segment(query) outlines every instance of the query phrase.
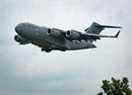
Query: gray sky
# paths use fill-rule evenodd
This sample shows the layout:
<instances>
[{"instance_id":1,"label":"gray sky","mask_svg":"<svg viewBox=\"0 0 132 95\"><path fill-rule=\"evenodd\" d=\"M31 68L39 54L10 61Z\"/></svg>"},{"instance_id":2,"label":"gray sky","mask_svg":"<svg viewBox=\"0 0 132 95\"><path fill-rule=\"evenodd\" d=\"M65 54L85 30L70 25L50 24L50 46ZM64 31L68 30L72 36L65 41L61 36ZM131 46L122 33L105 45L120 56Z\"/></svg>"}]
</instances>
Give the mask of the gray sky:
<instances>
[{"instance_id":1,"label":"gray sky","mask_svg":"<svg viewBox=\"0 0 132 95\"><path fill-rule=\"evenodd\" d=\"M131 61L132 53L131 49L132 47L131 43L132 39L131 35L132 35L131 27L132 23L131 19L132 17L131 8L132 10L131 0L0 0L0 24L1 28L0 41L0 95L94 95L100 91L101 80L105 79L109 79L113 76L117 78L120 78L125 76L128 77L132 85L132 76L131 74L132 70L132 66ZM102 24L119 25L123 26L122 31L118 39L103 39L95 43L98 48L90 50L68 51L66 52L54 51L50 53L41 52L39 48L35 46L31 45L21 46L17 44L14 40L14 35L16 34L14 30L15 25L22 22L30 22L38 25L50 27L54 27L66 30L69 29L74 29L84 32L82 31L95 21ZM102 33L107 34L116 34L115 30L107 30Z\"/></svg>"}]
</instances>

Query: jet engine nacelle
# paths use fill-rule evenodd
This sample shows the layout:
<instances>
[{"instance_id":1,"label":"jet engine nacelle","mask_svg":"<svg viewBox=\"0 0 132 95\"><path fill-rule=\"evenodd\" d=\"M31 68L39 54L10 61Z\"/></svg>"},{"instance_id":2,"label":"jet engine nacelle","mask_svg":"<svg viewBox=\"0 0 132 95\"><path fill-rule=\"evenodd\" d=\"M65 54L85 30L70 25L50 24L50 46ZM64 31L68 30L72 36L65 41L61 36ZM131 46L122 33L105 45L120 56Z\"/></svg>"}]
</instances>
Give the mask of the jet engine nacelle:
<instances>
[{"instance_id":1,"label":"jet engine nacelle","mask_svg":"<svg viewBox=\"0 0 132 95\"><path fill-rule=\"evenodd\" d=\"M15 35L14 39L15 41L20 43L21 44L26 44L30 42L18 35Z\"/></svg>"},{"instance_id":2,"label":"jet engine nacelle","mask_svg":"<svg viewBox=\"0 0 132 95\"><path fill-rule=\"evenodd\" d=\"M79 32L75 30L68 30L65 35L66 35L66 37L72 40L73 38L74 40L80 38L80 32Z\"/></svg>"},{"instance_id":3,"label":"jet engine nacelle","mask_svg":"<svg viewBox=\"0 0 132 95\"><path fill-rule=\"evenodd\" d=\"M57 37L61 35L61 32L62 30L54 28L50 29L48 29L48 33L47 31L48 35L49 35Z\"/></svg>"}]
</instances>

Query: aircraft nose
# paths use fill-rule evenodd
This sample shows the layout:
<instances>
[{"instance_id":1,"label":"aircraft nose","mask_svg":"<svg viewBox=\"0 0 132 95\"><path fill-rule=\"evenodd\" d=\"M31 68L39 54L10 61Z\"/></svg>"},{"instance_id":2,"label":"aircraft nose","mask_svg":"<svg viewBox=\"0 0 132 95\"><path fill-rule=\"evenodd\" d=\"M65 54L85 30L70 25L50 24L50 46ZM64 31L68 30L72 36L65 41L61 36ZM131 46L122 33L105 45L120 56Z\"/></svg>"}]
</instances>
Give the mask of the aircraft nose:
<instances>
[{"instance_id":1,"label":"aircraft nose","mask_svg":"<svg viewBox=\"0 0 132 95\"><path fill-rule=\"evenodd\" d=\"M16 33L20 34L18 35L23 35L24 29L23 24L18 24L15 28Z\"/></svg>"},{"instance_id":2,"label":"aircraft nose","mask_svg":"<svg viewBox=\"0 0 132 95\"><path fill-rule=\"evenodd\" d=\"M21 30L19 26L18 25L15 27L15 31L19 34Z\"/></svg>"}]
</instances>

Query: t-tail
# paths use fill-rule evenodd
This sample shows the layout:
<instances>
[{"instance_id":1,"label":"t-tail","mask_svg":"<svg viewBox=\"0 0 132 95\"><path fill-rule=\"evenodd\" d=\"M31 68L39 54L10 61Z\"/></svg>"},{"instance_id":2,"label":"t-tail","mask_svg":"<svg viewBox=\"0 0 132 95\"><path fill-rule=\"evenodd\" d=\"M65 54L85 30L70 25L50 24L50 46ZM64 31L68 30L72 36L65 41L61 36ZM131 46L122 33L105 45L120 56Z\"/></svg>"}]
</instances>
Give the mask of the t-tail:
<instances>
[{"instance_id":1,"label":"t-tail","mask_svg":"<svg viewBox=\"0 0 132 95\"><path fill-rule=\"evenodd\" d=\"M86 29L85 28L85 32L89 33L98 34L103 30L106 28L123 28L119 26L113 26L105 25L101 25L95 22L93 22L91 26ZM117 36L118 36L118 35L117 34Z\"/></svg>"}]
</instances>

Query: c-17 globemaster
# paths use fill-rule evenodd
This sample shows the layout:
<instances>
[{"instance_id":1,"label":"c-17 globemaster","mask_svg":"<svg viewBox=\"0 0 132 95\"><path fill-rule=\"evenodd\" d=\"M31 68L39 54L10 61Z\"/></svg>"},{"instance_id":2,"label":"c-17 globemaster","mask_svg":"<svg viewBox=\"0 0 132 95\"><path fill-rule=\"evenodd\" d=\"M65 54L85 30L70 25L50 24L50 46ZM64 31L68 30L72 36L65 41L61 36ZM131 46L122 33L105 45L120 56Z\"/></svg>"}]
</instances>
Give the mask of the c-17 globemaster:
<instances>
[{"instance_id":1,"label":"c-17 globemaster","mask_svg":"<svg viewBox=\"0 0 132 95\"><path fill-rule=\"evenodd\" d=\"M94 41L99 40L102 38L117 38L120 32L120 30L118 31L116 35L112 36L106 35L101 35L100 32L106 28L122 28L118 26L115 26L101 25L95 22L91 24L91 26L84 30L85 32L86 33L79 32L81 31L73 30L67 30L67 31L55 28L48 28L43 26L39 26L29 23L22 23L18 24L15 28L15 30L17 33L17 35L15 35L14 39L22 45L28 44L31 43L40 47L42 52L43 51L50 52L52 50L61 50L59 51L74 50L85 49L96 48L96 47L93 43Z\"/></svg>"}]
</instances>

